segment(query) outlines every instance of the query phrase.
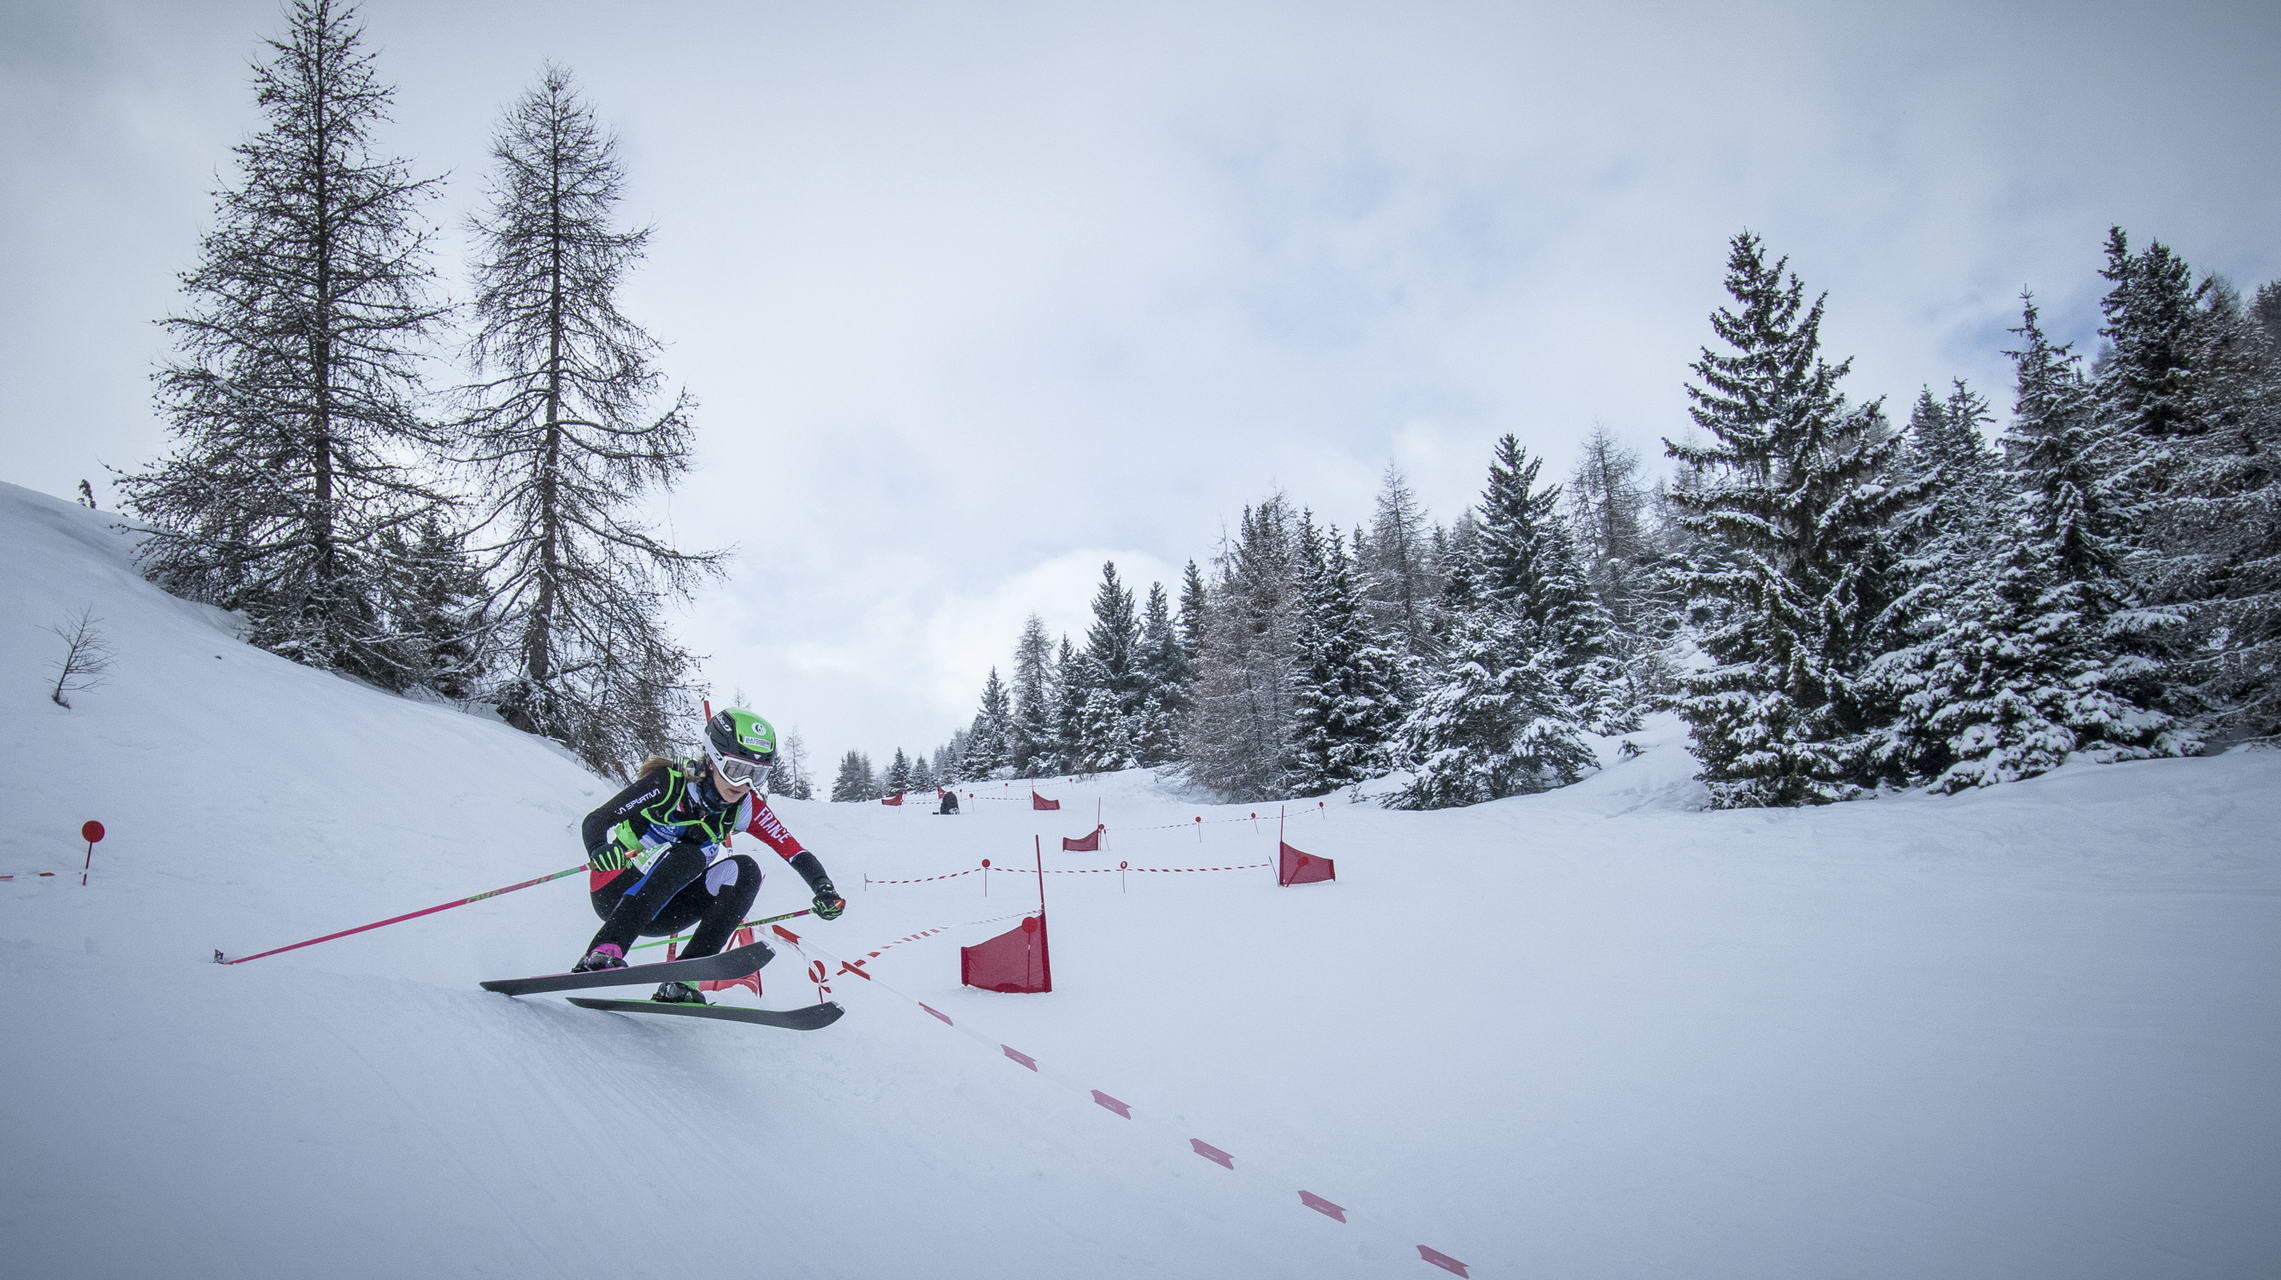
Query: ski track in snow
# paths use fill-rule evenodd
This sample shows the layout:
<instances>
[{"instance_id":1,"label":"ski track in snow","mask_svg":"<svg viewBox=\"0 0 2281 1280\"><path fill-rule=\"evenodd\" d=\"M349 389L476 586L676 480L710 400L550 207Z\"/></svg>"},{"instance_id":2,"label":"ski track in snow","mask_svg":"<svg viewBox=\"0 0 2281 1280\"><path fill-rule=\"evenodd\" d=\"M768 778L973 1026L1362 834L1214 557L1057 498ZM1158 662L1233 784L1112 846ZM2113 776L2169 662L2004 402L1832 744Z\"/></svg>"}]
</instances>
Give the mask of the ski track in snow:
<instances>
[{"instance_id":1,"label":"ski track in snow","mask_svg":"<svg viewBox=\"0 0 2281 1280\"><path fill-rule=\"evenodd\" d=\"M1393 813L1338 797L1289 805L1289 842L1338 863L1337 883L1276 889L1269 871L1047 876L1057 992L1016 997L959 988L956 952L1008 923L903 941L868 966L896 990L838 977L846 1019L814 1034L636 1018L477 991L475 979L560 969L593 930L581 876L238 967L210 963L523 880L577 863L576 821L615 786L497 723L377 692L239 645L227 616L156 593L135 576L111 517L0 484L0 717L0 872L75 869L83 819L110 827L91 876L0 882L0 1014L8 1025L0 1227L11 1276L622 1276L682 1270L810 1277L1433 1277L1419 1242L1464 1260L1477 1277L2240 1277L2281 1271L2281 753L2091 766L1962 797L1899 796L1812 811L1706 812L1676 723L1630 736L1646 750L1563 792L1434 814ZM844 920L792 927L844 958L935 928L1022 911L1037 878L1000 872L908 886L862 885L993 865L1062 867L1223 866L1273 857L1273 806L1202 806L1140 772L1035 784L1064 810L979 799L954 819L913 807L779 804L852 898ZM118 656L109 682L56 708L38 677L61 649L46 629L91 607ZM762 974L772 1007L815 998L789 948ZM775 868L755 913L805 906L797 876ZM1061 854L1058 839L1089 831L1096 799L1110 831L1102 853ZM1302 1187L1347 1207L1343 1226L1300 1205ZM1190 1136L1235 1153L1232 1173L1190 1152ZM1130 1121L1095 1104L1092 1088L1132 1105ZM958 1020L947 1029L897 990Z\"/></svg>"}]
</instances>

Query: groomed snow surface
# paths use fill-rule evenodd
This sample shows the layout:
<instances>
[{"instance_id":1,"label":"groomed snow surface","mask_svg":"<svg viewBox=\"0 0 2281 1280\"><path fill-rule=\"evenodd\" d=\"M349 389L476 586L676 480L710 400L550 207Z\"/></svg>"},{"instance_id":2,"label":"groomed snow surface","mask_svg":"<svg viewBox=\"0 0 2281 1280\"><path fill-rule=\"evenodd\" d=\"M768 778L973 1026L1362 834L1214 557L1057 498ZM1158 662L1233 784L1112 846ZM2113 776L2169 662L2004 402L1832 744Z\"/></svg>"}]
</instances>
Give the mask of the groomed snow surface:
<instances>
[{"instance_id":1,"label":"groomed snow surface","mask_svg":"<svg viewBox=\"0 0 2281 1280\"><path fill-rule=\"evenodd\" d=\"M228 618L142 584L108 515L0 485L0 872L68 871L0 883L0 1271L11 1277L1073 1277L1438 1277L1420 1243L1487 1277L2237 1277L2281 1275L2281 752L2094 767L1958 798L1899 797L1808 811L1706 812L1675 726L1636 736L1645 751L1564 792L1426 815L1292 801L1290 843L1337 861L1337 883L1277 889L1269 869L1047 876L1056 991L1016 996L960 988L957 949L1005 929L1036 895L1036 876L991 873L865 888L993 864L1074 868L1267 864L1277 806L1201 806L1141 772L1038 784L1063 810L981 797L956 818L876 805L779 804L852 899L846 918L805 932L879 977L833 983L848 1017L815 1034L613 1015L478 991L476 979L566 967L594 928L581 876L242 966L211 963L571 867L579 816L614 787L550 748L481 718L376 692L238 644ZM117 656L108 682L60 708L47 699L59 625L90 608ZM764 974L771 1006L816 998L790 951ZM797 876L778 868L761 891L763 913L806 905ZM1103 854L1059 853L1098 806L1110 832ZM77 829L91 817L109 827L84 889ZM1301 1203L1302 1189L1345 1208L1343 1225ZM1234 1155L1232 1171L1195 1154L1191 1137Z\"/></svg>"}]
</instances>

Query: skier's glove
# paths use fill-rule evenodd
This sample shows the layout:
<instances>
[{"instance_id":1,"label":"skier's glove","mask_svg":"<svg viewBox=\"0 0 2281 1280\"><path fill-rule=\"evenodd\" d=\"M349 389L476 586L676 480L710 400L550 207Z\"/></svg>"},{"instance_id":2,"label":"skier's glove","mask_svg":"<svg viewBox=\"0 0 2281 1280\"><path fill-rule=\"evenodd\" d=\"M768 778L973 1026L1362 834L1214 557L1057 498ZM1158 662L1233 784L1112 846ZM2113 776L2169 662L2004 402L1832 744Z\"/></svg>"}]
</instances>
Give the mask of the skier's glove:
<instances>
[{"instance_id":1,"label":"skier's glove","mask_svg":"<svg viewBox=\"0 0 2281 1280\"><path fill-rule=\"evenodd\" d=\"M591 850L589 854L589 865L593 871L601 873L613 873L627 869L632 865L632 859L626 852L610 845L604 845Z\"/></svg>"},{"instance_id":2,"label":"skier's glove","mask_svg":"<svg viewBox=\"0 0 2281 1280\"><path fill-rule=\"evenodd\" d=\"M813 904L813 912L817 918L827 921L835 920L843 914L846 904L828 880L824 880L816 889Z\"/></svg>"},{"instance_id":3,"label":"skier's glove","mask_svg":"<svg viewBox=\"0 0 2281 1280\"><path fill-rule=\"evenodd\" d=\"M814 896L812 912L821 920L836 920L844 911L846 903L837 893L820 861L812 852L804 850L790 859L790 865L804 880Z\"/></svg>"},{"instance_id":4,"label":"skier's glove","mask_svg":"<svg viewBox=\"0 0 2281 1280\"><path fill-rule=\"evenodd\" d=\"M646 867L664 851L677 843L684 833L685 827L672 825L651 825L637 833L633 822L621 822L612 831L612 852L625 859L619 866Z\"/></svg>"}]
</instances>

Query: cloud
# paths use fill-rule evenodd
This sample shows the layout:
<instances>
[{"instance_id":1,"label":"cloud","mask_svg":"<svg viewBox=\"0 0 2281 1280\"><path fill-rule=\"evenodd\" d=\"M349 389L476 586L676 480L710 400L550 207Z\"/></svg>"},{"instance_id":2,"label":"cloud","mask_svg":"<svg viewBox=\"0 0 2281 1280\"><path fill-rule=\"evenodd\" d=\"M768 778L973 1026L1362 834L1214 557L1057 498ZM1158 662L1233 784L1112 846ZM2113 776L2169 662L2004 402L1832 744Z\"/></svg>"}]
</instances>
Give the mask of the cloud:
<instances>
[{"instance_id":1,"label":"cloud","mask_svg":"<svg viewBox=\"0 0 2281 1280\"><path fill-rule=\"evenodd\" d=\"M967 576L953 560L910 555L866 558L884 569L875 575L755 591L751 584L770 580L765 569L740 575L738 583L706 592L679 624L696 648L715 655L707 668L716 689L743 688L769 717L801 728L807 741L840 743L832 751L932 750L972 718L989 669L1011 680L1013 648L1028 615L1038 613L1054 637L1066 635L1082 650L1092 619L1090 603L1109 561L1142 606L1151 582L1161 582L1176 601L1180 570L1143 551L1083 548L1064 551L1004 575ZM819 626L806 616L807 608L827 610Z\"/></svg>"},{"instance_id":2,"label":"cloud","mask_svg":"<svg viewBox=\"0 0 2281 1280\"><path fill-rule=\"evenodd\" d=\"M380 145L450 179L438 217L447 227L477 199L491 123L549 57L567 63L625 144L629 221L655 223L651 259L628 280L625 309L666 344L660 368L699 398L700 469L653 514L685 546L742 546L734 577L683 612L713 679L793 712L819 757L943 740L1033 607L1075 631L1103 557L1145 580L1209 555L1221 526L1276 485L1341 529L1363 519L1390 458L1440 520L1474 499L1493 439L1510 430L1562 475L1595 420L1652 460L1686 424L1684 382L1720 295L1727 236L1750 226L1831 302L1824 336L1863 399L1966 375L2004 402L2003 331L2027 285L2062 338L2091 334L2100 238L2117 221L2249 286L2281 274L2273 237L2281 20L2268 4L1830 5L1191 3L1136 6L665 6L630 24L614 7L566 0L545 13L404 0L364 11L398 110ZM144 385L217 174L254 121L243 68L279 22L272 0L226 0L194 9L85 0L40 8L6 104L64 127L12 132L0 160L32 195L0 211L22 306L0 315L0 422L21 482L65 494L101 460L140 464L162 445Z\"/></svg>"}]
</instances>

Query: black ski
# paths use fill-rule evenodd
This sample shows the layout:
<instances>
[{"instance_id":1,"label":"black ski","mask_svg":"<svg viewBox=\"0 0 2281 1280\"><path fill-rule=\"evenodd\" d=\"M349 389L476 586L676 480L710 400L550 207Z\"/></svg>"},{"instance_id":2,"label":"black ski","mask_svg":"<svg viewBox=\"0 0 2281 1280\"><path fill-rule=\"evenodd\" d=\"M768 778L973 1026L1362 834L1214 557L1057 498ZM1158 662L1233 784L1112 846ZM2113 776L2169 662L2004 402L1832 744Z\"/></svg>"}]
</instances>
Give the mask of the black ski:
<instances>
[{"instance_id":1,"label":"black ski","mask_svg":"<svg viewBox=\"0 0 2281 1280\"><path fill-rule=\"evenodd\" d=\"M613 1012L659 1014L741 1022L797 1030L812 1030L828 1026L842 1016L844 1009L835 1002L825 1002L788 1010L774 1010L728 1005L674 1003L642 1000L571 997L569 1002L581 1007Z\"/></svg>"},{"instance_id":2,"label":"black ski","mask_svg":"<svg viewBox=\"0 0 2281 1280\"><path fill-rule=\"evenodd\" d=\"M739 978L755 972L773 958L773 952L764 942L757 942L727 950L712 956L629 966L623 968L482 981L482 988L512 996L557 991L673 981L690 982Z\"/></svg>"}]
</instances>

